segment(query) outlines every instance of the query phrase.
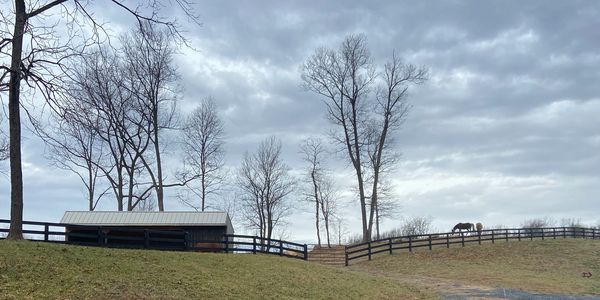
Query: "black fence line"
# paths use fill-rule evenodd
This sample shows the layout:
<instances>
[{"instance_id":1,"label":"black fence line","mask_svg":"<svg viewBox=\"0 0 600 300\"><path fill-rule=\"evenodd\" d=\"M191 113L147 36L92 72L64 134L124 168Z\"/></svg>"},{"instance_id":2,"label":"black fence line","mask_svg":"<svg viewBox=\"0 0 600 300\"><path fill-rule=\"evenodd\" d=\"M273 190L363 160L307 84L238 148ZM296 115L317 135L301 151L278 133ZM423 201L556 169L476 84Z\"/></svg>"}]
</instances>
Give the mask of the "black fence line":
<instances>
[{"instance_id":1,"label":"black fence line","mask_svg":"<svg viewBox=\"0 0 600 300\"><path fill-rule=\"evenodd\" d=\"M411 253L413 249L426 247L430 250L435 246L441 246L445 245L448 249L452 244L461 244L463 248L466 243L476 243L480 244L484 241L490 241L494 243L497 241L503 241L528 239L529 240L538 239L575 238L600 239L600 229L593 228L571 227L548 227L544 228L526 228L492 229L482 230L481 232L473 231L468 231L469 235L465 235L465 232L453 233L452 232L402 236L375 240L347 246L345 248L345 265L348 266L349 262L355 259L366 257L371 260L373 255L386 252L392 254L394 250L408 249Z\"/></svg>"},{"instance_id":2,"label":"black fence line","mask_svg":"<svg viewBox=\"0 0 600 300\"><path fill-rule=\"evenodd\" d=\"M43 238L29 240L55 243L114 248L144 249L181 251L201 251L212 252L241 253L245 252L270 254L299 259L308 260L308 245L283 240L263 238L258 236L225 234L222 240L200 240L191 238L187 231L175 230L158 230L109 226L87 226L47 222L23 221L23 225L38 226L44 226L43 230L24 229L23 234L43 236ZM95 233L66 232L67 226L74 229L82 229L97 232ZM62 227L65 231L50 230L50 227ZM9 233L9 228L0 228L0 233ZM89 239L91 241L72 241L73 238ZM0 223L10 224L10 220L0 219ZM119 235L110 235L111 231L119 232ZM110 243L116 241L125 242L122 244ZM210 244L210 247L200 246L202 244ZM125 234L140 234L135 236L129 236ZM0 240L6 238L0 236Z\"/></svg>"}]
</instances>

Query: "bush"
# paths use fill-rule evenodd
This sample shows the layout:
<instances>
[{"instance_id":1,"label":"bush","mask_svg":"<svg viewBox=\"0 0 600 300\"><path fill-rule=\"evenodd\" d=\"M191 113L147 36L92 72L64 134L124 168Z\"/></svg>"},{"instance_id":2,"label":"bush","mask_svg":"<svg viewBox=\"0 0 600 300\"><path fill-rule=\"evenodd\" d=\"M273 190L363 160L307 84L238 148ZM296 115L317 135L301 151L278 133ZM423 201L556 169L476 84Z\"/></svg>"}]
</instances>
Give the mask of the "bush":
<instances>
[{"instance_id":1,"label":"bush","mask_svg":"<svg viewBox=\"0 0 600 300\"><path fill-rule=\"evenodd\" d=\"M574 219L576 218L563 218L562 220L561 218L560 225L562 227L586 227L585 225L581 223L581 219L580 218Z\"/></svg>"},{"instance_id":2,"label":"bush","mask_svg":"<svg viewBox=\"0 0 600 300\"><path fill-rule=\"evenodd\" d=\"M554 220L548 217L544 217L542 218L538 218L525 220L521 225L522 228L534 228L549 227L554 226L555 222Z\"/></svg>"},{"instance_id":3,"label":"bush","mask_svg":"<svg viewBox=\"0 0 600 300\"><path fill-rule=\"evenodd\" d=\"M422 217L412 217L404 220L400 227L391 230L383 233L381 236L382 238L386 238L402 236L415 235L422 235L431 233L432 229L431 227L432 219L431 217L420 216Z\"/></svg>"},{"instance_id":4,"label":"bush","mask_svg":"<svg viewBox=\"0 0 600 300\"><path fill-rule=\"evenodd\" d=\"M523 233L527 236L539 237L542 236L542 232L538 230L534 230L532 229L547 227L551 227L555 225L555 221L552 219L548 217L544 217L542 218L538 218L527 220L524 221L521 225L521 227L525 229Z\"/></svg>"}]
</instances>

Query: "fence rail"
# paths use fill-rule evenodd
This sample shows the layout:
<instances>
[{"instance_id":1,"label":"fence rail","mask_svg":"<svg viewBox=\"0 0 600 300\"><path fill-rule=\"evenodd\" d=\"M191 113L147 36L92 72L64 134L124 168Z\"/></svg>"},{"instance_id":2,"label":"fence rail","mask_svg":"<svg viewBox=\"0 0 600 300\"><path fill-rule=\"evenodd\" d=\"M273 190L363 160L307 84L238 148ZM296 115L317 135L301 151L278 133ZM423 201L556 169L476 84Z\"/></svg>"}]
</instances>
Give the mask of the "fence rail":
<instances>
[{"instance_id":1,"label":"fence rail","mask_svg":"<svg viewBox=\"0 0 600 300\"><path fill-rule=\"evenodd\" d=\"M479 233L474 231L455 233L450 232L444 233L402 236L375 240L358 244L346 246L345 251L345 263L347 267L349 262L362 258L368 258L370 261L375 254L386 253L392 254L396 250L407 250L412 253L413 249L422 248L426 248L431 251L435 247L445 246L450 249L450 245L459 244L464 247L466 243L476 243L489 242L494 243L498 241L520 240L571 238L600 239L600 229L575 227L550 227L548 228L525 228L495 229L483 230Z\"/></svg>"},{"instance_id":2,"label":"fence rail","mask_svg":"<svg viewBox=\"0 0 600 300\"><path fill-rule=\"evenodd\" d=\"M233 253L263 253L308 260L308 252L307 245L283 240L262 238L257 236L226 234L219 240L202 240L193 238L189 231L177 230L155 230L106 226L88 226L46 222L23 221L23 233L26 239L36 241L116 248L150 249L157 250L218 252ZM0 240L5 238L3 234L8 233L9 228L0 228ZM0 219L0 224L10 224L10 220ZM67 227L85 232L79 232L67 231Z\"/></svg>"}]
</instances>

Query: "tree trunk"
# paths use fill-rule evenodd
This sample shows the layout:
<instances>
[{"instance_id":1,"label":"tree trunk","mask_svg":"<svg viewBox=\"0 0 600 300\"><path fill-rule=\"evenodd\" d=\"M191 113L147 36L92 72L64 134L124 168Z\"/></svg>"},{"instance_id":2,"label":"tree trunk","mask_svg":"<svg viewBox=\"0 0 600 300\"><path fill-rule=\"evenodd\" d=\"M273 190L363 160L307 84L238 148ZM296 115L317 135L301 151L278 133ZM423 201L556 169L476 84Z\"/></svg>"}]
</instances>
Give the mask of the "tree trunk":
<instances>
[{"instance_id":1,"label":"tree trunk","mask_svg":"<svg viewBox=\"0 0 600 300\"><path fill-rule=\"evenodd\" d=\"M376 233L377 239L380 239L380 226L379 228L380 223L379 212L379 208L376 203L375 210L375 215L376 229Z\"/></svg>"},{"instance_id":2,"label":"tree trunk","mask_svg":"<svg viewBox=\"0 0 600 300\"><path fill-rule=\"evenodd\" d=\"M201 195L201 211L205 211L205 207L206 191L206 173L204 169L204 167L201 174L201 190L202 188Z\"/></svg>"},{"instance_id":3,"label":"tree trunk","mask_svg":"<svg viewBox=\"0 0 600 300\"><path fill-rule=\"evenodd\" d=\"M315 221L317 237L318 241L318 245L321 246L321 242L319 220L319 205L320 203L318 195L318 188L317 181L315 175L316 170L315 172L314 166L311 175L312 183L313 183L315 203L316 210L315 211Z\"/></svg>"},{"instance_id":4,"label":"tree trunk","mask_svg":"<svg viewBox=\"0 0 600 300\"><path fill-rule=\"evenodd\" d=\"M88 189L88 190L89 211L93 211L94 209L94 188L93 175L93 171L90 163L87 164L88 170L88 184L89 182Z\"/></svg>"},{"instance_id":5,"label":"tree trunk","mask_svg":"<svg viewBox=\"0 0 600 300\"><path fill-rule=\"evenodd\" d=\"M21 73L20 68L22 56L23 36L27 19L24 0L15 0L15 22L12 43L12 56L10 72L9 95L9 101L8 105L9 109L10 158L11 180L11 220L9 233L7 239L18 240L23 238L22 230L23 214L23 182L21 160L21 133L20 110L20 87Z\"/></svg>"},{"instance_id":6,"label":"tree trunk","mask_svg":"<svg viewBox=\"0 0 600 300\"><path fill-rule=\"evenodd\" d=\"M352 117L352 121L354 140L354 144L355 160L354 167L357 174L357 178L359 190L359 194L361 207L361 214L363 230L363 241L371 241L371 232L369 226L368 228L367 220L366 205L364 189L364 181L362 171L361 159L360 154L360 147L358 137L358 126L356 106L353 102L352 107L353 114Z\"/></svg>"},{"instance_id":7,"label":"tree trunk","mask_svg":"<svg viewBox=\"0 0 600 300\"><path fill-rule=\"evenodd\" d=\"M329 248L331 248L330 237L329 220L329 216L328 216L324 218L326 232L327 240L327 244Z\"/></svg>"},{"instance_id":8,"label":"tree trunk","mask_svg":"<svg viewBox=\"0 0 600 300\"><path fill-rule=\"evenodd\" d=\"M158 206L158 211L164 211L164 202L163 183L162 168L160 151L158 125L158 107L156 106L153 111L154 125L154 143L156 155L157 169L157 179L158 183L156 187L157 200ZM204 212L204 204L202 210Z\"/></svg>"}]
</instances>

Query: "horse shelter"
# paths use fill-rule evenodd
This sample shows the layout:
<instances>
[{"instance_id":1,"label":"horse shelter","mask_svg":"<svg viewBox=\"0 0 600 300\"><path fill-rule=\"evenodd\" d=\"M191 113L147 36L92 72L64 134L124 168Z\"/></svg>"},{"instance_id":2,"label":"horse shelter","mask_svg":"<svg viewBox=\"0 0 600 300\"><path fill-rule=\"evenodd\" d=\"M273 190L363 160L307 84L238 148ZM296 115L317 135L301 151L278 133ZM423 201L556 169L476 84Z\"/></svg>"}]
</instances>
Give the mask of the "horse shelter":
<instances>
[{"instance_id":1,"label":"horse shelter","mask_svg":"<svg viewBox=\"0 0 600 300\"><path fill-rule=\"evenodd\" d=\"M141 212L129 211L125 212L101 211L66 211L60 223L65 224L66 241L70 243L91 244L99 242L110 247L145 248L175 249L183 247L182 241L182 235L188 235L184 238L191 242L191 247L201 247L216 250L223 247L222 241L226 235L235 234L230 218L226 212L193 212L189 211L153 212Z\"/></svg>"}]
</instances>

